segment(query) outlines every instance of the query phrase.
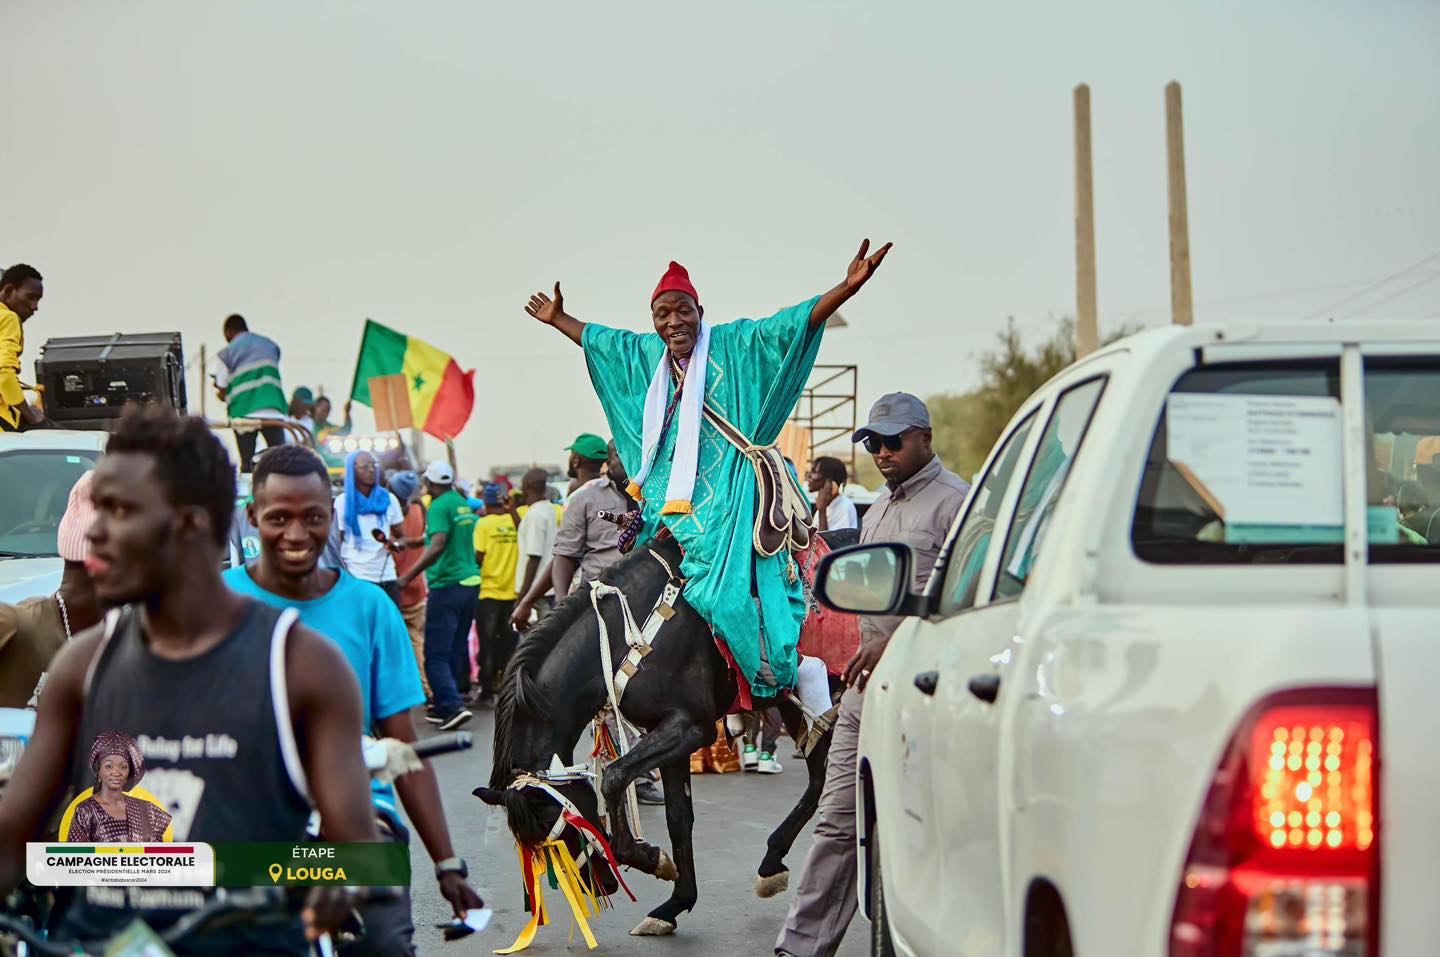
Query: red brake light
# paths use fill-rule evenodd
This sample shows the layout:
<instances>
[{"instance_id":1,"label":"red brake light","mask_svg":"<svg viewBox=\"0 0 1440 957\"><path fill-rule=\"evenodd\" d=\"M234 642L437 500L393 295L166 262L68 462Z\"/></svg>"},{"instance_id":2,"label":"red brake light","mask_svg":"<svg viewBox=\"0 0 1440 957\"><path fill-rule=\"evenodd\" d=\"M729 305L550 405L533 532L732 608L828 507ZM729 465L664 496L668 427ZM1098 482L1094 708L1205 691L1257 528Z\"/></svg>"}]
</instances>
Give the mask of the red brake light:
<instances>
[{"instance_id":1,"label":"red brake light","mask_svg":"<svg viewBox=\"0 0 1440 957\"><path fill-rule=\"evenodd\" d=\"M1255 708L1236 731L1217 771L1198 820L1178 894L1171 930L1171 957L1247 957L1251 955L1371 957L1378 955L1377 725L1375 691L1368 689L1317 689L1276 695Z\"/></svg>"}]
</instances>

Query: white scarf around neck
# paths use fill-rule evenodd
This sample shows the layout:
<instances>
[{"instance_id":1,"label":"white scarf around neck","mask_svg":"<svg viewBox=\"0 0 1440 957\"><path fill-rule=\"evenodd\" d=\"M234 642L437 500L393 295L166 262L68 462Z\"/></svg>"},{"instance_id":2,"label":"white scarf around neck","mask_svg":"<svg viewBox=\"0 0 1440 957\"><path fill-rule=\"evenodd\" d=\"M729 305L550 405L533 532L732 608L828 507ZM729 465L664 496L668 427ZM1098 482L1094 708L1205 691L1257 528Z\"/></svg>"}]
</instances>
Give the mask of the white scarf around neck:
<instances>
[{"instance_id":1,"label":"white scarf around neck","mask_svg":"<svg viewBox=\"0 0 1440 957\"><path fill-rule=\"evenodd\" d=\"M668 479L662 514L687 514L693 511L692 500L698 465L699 436L704 407L710 326L702 320L685 373L680 400L672 427L677 430L671 470ZM645 401L642 440L642 467L633 480L631 494L638 499L648 477L653 471L660 444L666 409L671 396L671 355L668 348L662 356L652 377Z\"/></svg>"}]
</instances>

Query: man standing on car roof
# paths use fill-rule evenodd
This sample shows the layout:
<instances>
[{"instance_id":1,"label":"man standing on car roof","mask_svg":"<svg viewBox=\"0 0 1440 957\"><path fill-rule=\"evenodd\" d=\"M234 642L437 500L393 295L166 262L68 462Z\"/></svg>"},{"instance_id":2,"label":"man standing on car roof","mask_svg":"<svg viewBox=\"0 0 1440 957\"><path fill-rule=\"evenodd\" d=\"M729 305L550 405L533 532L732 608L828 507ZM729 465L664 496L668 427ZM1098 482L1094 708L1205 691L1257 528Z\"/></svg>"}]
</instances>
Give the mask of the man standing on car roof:
<instances>
[{"instance_id":1,"label":"man standing on car roof","mask_svg":"<svg viewBox=\"0 0 1440 957\"><path fill-rule=\"evenodd\" d=\"M842 677L848 687L842 697L827 760L826 778L819 804L815 837L784 925L775 943L775 954L791 957L826 957L835 953L857 909L855 795L858 739L865 686L901 618L865 616L860 621L861 645ZM945 468L933 451L929 411L922 401L911 394L899 392L883 396L871 409L868 423L854 434L853 440L863 442L887 484L863 518L860 542L901 542L912 547L916 561L912 586L917 592L924 589L945 537L968 492L968 484Z\"/></svg>"},{"instance_id":2,"label":"man standing on car roof","mask_svg":"<svg viewBox=\"0 0 1440 957\"><path fill-rule=\"evenodd\" d=\"M26 402L20 383L21 360L24 344L23 324L38 311L43 292L42 276L34 267L21 263L7 268L0 276L0 432L13 432L41 425L44 421L43 413Z\"/></svg>"},{"instance_id":3,"label":"man standing on car roof","mask_svg":"<svg viewBox=\"0 0 1440 957\"><path fill-rule=\"evenodd\" d=\"M213 376L217 392L227 404L227 415L231 418L255 418L281 421L285 420L287 404L280 377L280 348L273 340L250 331L246 319L233 313L224 321L223 332L228 344L215 355L221 367ZM257 437L255 431L237 432L236 438L240 459L240 470L246 474L252 471ZM260 429L268 448L286 443L286 431L278 424Z\"/></svg>"}]
</instances>

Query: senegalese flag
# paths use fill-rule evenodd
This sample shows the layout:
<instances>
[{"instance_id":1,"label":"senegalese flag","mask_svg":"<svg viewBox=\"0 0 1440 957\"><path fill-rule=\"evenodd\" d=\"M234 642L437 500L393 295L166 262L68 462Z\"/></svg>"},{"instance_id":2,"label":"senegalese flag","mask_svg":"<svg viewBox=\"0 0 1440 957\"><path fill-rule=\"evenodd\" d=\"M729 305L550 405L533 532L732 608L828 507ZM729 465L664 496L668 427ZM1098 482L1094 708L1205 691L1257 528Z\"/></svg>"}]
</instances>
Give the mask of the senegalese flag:
<instances>
[{"instance_id":1,"label":"senegalese flag","mask_svg":"<svg viewBox=\"0 0 1440 957\"><path fill-rule=\"evenodd\" d=\"M427 433L443 440L453 438L461 432L472 411L474 399L473 371L462 371L452 356L419 339L405 335L371 320L366 321L351 394L351 400L372 406L369 381L372 377L403 374L408 387L414 421Z\"/></svg>"}]
</instances>

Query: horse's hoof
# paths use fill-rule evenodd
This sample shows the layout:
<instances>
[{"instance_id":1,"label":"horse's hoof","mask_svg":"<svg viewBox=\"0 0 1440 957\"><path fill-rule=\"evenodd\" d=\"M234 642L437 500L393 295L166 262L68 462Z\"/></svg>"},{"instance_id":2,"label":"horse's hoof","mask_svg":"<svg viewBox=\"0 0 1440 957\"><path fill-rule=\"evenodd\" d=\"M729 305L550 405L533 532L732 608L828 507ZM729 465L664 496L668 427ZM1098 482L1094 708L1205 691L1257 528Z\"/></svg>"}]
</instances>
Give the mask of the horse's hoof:
<instances>
[{"instance_id":1,"label":"horse's hoof","mask_svg":"<svg viewBox=\"0 0 1440 957\"><path fill-rule=\"evenodd\" d=\"M666 936L673 935L676 929L676 924L653 917L647 916L640 924L630 931L630 935L639 937L650 936Z\"/></svg>"},{"instance_id":2,"label":"horse's hoof","mask_svg":"<svg viewBox=\"0 0 1440 957\"><path fill-rule=\"evenodd\" d=\"M783 893L788 889L789 873L788 869L769 876L757 876L755 890L757 897L767 899Z\"/></svg>"},{"instance_id":3,"label":"horse's hoof","mask_svg":"<svg viewBox=\"0 0 1440 957\"><path fill-rule=\"evenodd\" d=\"M659 859L653 876L663 881L674 882L678 880L679 875L677 866L662 848L659 852ZM672 924L671 930L675 929Z\"/></svg>"}]
</instances>

